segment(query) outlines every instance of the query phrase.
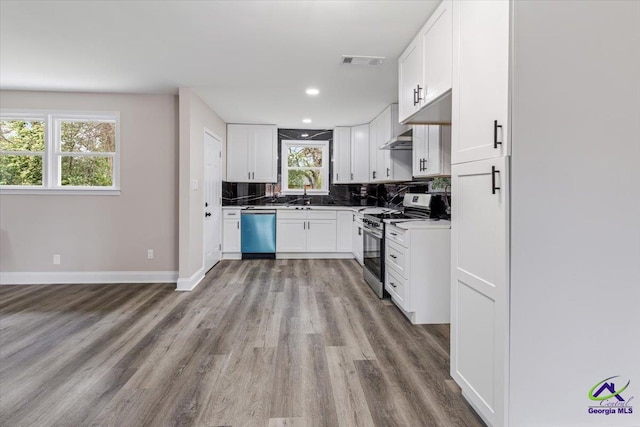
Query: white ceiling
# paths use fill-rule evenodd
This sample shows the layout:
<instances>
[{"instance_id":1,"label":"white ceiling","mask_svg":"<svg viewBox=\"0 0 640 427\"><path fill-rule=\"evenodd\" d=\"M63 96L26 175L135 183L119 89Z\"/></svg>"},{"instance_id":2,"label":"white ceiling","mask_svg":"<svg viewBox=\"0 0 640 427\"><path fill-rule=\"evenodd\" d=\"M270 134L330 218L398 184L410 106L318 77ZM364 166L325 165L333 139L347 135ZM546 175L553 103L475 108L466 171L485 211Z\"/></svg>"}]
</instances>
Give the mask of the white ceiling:
<instances>
[{"instance_id":1,"label":"white ceiling","mask_svg":"<svg viewBox=\"0 0 640 427\"><path fill-rule=\"evenodd\" d=\"M397 101L397 58L441 1L52 1L2 1L0 5L0 87L4 89L55 90L95 92L177 93L177 87L190 87L228 123L273 123L281 127L317 129L368 122L389 104ZM385 62L379 67L348 66L339 64L343 54L385 56ZM321 94L313 98L304 93L307 87L317 87ZM310 124L301 123L306 116L314 121Z\"/></svg>"}]
</instances>

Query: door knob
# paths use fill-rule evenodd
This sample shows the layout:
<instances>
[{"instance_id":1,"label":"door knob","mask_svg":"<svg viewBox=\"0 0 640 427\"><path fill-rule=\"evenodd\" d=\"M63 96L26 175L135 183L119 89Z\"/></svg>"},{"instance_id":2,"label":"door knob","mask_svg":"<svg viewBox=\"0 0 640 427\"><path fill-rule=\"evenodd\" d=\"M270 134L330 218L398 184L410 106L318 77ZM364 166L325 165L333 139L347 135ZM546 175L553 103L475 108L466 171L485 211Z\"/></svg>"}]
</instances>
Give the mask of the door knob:
<instances>
[{"instance_id":1,"label":"door knob","mask_svg":"<svg viewBox=\"0 0 640 427\"><path fill-rule=\"evenodd\" d=\"M211 213L210 212L206 212L205 215L205 217L207 217L211 216Z\"/></svg>"}]
</instances>

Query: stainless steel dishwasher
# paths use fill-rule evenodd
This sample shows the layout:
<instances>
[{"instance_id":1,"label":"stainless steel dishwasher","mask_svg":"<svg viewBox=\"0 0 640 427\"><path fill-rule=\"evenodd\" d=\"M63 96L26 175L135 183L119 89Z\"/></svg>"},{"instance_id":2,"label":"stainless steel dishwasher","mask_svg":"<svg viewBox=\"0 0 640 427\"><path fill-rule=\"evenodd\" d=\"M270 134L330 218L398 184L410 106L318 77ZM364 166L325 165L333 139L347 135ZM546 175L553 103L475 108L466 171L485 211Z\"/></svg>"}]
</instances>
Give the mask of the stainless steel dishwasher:
<instances>
[{"instance_id":1,"label":"stainless steel dishwasher","mask_svg":"<svg viewBox=\"0 0 640 427\"><path fill-rule=\"evenodd\" d=\"M241 211L241 245L242 259L251 259L262 258L275 259L276 247L276 210L254 209L249 208Z\"/></svg>"}]
</instances>

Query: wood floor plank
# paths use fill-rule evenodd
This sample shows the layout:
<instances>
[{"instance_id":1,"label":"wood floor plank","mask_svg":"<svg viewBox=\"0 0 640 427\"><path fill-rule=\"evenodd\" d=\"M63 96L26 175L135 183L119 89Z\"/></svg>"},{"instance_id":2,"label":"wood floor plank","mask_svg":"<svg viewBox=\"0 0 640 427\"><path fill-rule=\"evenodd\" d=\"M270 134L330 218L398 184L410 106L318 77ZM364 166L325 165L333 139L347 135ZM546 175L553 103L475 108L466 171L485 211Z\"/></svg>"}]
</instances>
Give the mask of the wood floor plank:
<instances>
[{"instance_id":1,"label":"wood floor plank","mask_svg":"<svg viewBox=\"0 0 640 427\"><path fill-rule=\"evenodd\" d=\"M339 425L346 427L366 427L374 424L364 393L353 362L351 349L343 347L326 347L326 352L334 399L337 411Z\"/></svg>"},{"instance_id":2,"label":"wood floor plank","mask_svg":"<svg viewBox=\"0 0 640 427\"><path fill-rule=\"evenodd\" d=\"M208 272L200 285L190 293L175 292L169 285L49 285L0 287L0 425L77 426L295 426L480 426L484 425L462 397L459 388L449 375L449 328L445 325L413 326L389 300L379 300L362 279L362 269L354 260L244 260L221 262Z\"/></svg>"}]
</instances>

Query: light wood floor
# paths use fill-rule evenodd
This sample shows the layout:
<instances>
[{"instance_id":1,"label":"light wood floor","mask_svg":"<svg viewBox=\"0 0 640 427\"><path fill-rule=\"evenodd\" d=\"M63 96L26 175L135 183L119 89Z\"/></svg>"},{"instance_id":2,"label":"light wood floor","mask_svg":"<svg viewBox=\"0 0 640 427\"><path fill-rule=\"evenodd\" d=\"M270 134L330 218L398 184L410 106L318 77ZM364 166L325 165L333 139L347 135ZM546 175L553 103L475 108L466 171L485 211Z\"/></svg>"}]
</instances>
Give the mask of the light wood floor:
<instances>
[{"instance_id":1,"label":"light wood floor","mask_svg":"<svg viewBox=\"0 0 640 427\"><path fill-rule=\"evenodd\" d=\"M159 426L478 426L483 425L464 400L449 374L449 331L446 325L412 326L390 302L378 300L362 279L362 269L352 260L257 260L249 261L223 261L211 270L193 293L177 293L171 285L69 285L0 287L0 426L134 426L138 425Z\"/></svg>"}]
</instances>

